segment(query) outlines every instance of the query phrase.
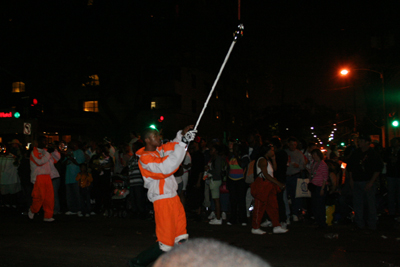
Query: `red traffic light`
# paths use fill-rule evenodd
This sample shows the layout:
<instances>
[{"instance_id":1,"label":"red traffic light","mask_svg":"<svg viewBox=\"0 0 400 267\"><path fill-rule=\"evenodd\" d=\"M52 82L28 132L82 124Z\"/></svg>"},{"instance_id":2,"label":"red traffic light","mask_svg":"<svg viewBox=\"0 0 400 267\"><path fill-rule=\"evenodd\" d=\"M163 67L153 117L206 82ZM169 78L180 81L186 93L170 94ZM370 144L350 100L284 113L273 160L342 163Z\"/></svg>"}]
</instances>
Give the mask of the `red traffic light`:
<instances>
[{"instance_id":1,"label":"red traffic light","mask_svg":"<svg viewBox=\"0 0 400 267\"><path fill-rule=\"evenodd\" d=\"M38 101L35 97L32 101L33 105L37 105L38 103Z\"/></svg>"},{"instance_id":2,"label":"red traffic light","mask_svg":"<svg viewBox=\"0 0 400 267\"><path fill-rule=\"evenodd\" d=\"M158 120L160 122L162 122L164 120L164 116L160 116Z\"/></svg>"}]
</instances>

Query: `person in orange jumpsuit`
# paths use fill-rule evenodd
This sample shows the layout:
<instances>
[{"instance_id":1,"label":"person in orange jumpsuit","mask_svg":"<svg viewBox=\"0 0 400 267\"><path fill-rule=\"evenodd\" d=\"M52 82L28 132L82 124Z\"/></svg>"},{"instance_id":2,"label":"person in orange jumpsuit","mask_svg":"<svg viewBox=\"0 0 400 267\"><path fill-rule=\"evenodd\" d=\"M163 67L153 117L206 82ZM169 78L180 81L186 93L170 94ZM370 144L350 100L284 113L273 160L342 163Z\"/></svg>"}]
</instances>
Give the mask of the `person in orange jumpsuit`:
<instances>
[{"instance_id":1,"label":"person in orange jumpsuit","mask_svg":"<svg viewBox=\"0 0 400 267\"><path fill-rule=\"evenodd\" d=\"M46 149L46 137L40 136L37 141L37 147L35 147L31 153L30 157L31 177L31 181L34 185L32 192L32 204L29 210L28 215L30 219L34 219L34 214L39 212L40 209L43 205L44 215L44 222L50 222L54 221L53 215L54 209L54 192L51 177L52 169L55 169L54 164L55 161L50 153Z\"/></svg>"},{"instance_id":2,"label":"person in orange jumpsuit","mask_svg":"<svg viewBox=\"0 0 400 267\"><path fill-rule=\"evenodd\" d=\"M194 139L196 130L189 131L194 127L190 125L178 132L176 138L171 142L162 145L159 131L148 127L141 136L145 143L145 147L139 149L136 153L139 158L139 167L144 180L144 187L148 189L148 199L153 202L155 218L157 242L148 249L142 252L135 258L129 260L129 266L136 267L146 266L157 259L162 253L171 250L174 246L187 240L188 236L186 228L186 215L183 206L177 193L178 186L175 178L173 174L177 171L185 156L187 144Z\"/></svg>"}]
</instances>

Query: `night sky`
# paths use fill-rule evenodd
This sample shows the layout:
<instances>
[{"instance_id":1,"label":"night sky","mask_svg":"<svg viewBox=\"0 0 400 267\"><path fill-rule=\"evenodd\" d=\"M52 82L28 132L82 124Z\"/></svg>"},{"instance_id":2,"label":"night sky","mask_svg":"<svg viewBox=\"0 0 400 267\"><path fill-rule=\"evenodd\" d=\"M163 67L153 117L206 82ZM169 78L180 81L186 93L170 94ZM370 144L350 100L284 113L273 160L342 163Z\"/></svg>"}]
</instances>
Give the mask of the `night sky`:
<instances>
[{"instance_id":1,"label":"night sky","mask_svg":"<svg viewBox=\"0 0 400 267\"><path fill-rule=\"evenodd\" d=\"M241 20L238 22L237 1L94 1L92 6L87 5L88 1L12 1L2 7L0 32L2 39L0 46L1 68L16 77L20 77L27 85L40 91L58 84L80 84L84 77L93 73L106 74L111 84L115 78L127 77L134 78L138 70L155 66L186 66L197 67L216 74L219 69L232 41L232 33L239 22L245 24L245 36L237 43L223 75L234 75L245 81L258 92L262 92L270 104L286 102L290 102L312 98L320 103L332 105L332 97L345 96L341 89L348 84L337 76L339 67L348 65L367 68L389 69L399 61L398 47L399 21L395 1L377 2L370 4L353 1L325 1L321 4L303 3L307 1L241 1ZM371 39L374 35L380 37L393 45L386 49L371 48Z\"/></svg>"}]
</instances>

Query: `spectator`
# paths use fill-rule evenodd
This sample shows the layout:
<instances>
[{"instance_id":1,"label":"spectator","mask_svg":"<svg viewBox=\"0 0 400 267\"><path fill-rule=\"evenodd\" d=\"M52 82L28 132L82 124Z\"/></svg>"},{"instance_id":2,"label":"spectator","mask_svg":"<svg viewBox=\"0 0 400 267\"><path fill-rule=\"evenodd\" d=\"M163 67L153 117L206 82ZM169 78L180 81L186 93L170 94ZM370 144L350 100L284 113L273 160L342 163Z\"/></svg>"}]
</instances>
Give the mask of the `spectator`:
<instances>
[{"instance_id":1,"label":"spectator","mask_svg":"<svg viewBox=\"0 0 400 267\"><path fill-rule=\"evenodd\" d=\"M305 162L303 153L297 149L297 139L291 136L288 140L288 149L285 149L285 151L288 155L288 165L286 175L287 196L291 199L292 204L291 208L293 221L299 221L300 210L302 209L302 199L295 197L296 188L298 179L301 178L301 171L305 169Z\"/></svg>"},{"instance_id":2,"label":"spectator","mask_svg":"<svg viewBox=\"0 0 400 267\"><path fill-rule=\"evenodd\" d=\"M277 180L274 176L274 172L277 168L273 144L266 143L261 146L259 152L259 157L255 164L256 173L257 177L261 177L268 186L265 189L266 201L256 198L254 206L252 224L252 228L251 232L254 234L265 234L266 232L260 229L261 219L266 211L272 222L273 228L273 233L285 233L289 230L282 228L279 219L279 209L277 201L277 192L285 189L285 185Z\"/></svg>"},{"instance_id":3,"label":"spectator","mask_svg":"<svg viewBox=\"0 0 400 267\"><path fill-rule=\"evenodd\" d=\"M248 146L249 147L245 148L245 152L243 156L244 166L246 166L247 167L251 160L255 160L258 156L259 150L262 144L262 136L257 133L250 133L247 137L247 142ZM246 213L247 217L250 217L250 206L254 199L251 194L250 189L251 188L248 188L246 194Z\"/></svg>"},{"instance_id":4,"label":"spectator","mask_svg":"<svg viewBox=\"0 0 400 267\"><path fill-rule=\"evenodd\" d=\"M114 166L114 162L112 158L109 153L109 148L107 145L99 146L99 153L94 156L91 160L91 164L98 174L97 181L95 176L93 181L97 183L95 184L96 188L96 212L101 213L105 216L108 216L108 209L110 205L111 197L111 173Z\"/></svg>"},{"instance_id":5,"label":"spectator","mask_svg":"<svg viewBox=\"0 0 400 267\"><path fill-rule=\"evenodd\" d=\"M91 158L96 152L97 143L93 140L89 141L87 148L85 150L86 162L89 162Z\"/></svg>"},{"instance_id":6,"label":"spectator","mask_svg":"<svg viewBox=\"0 0 400 267\"><path fill-rule=\"evenodd\" d=\"M90 196L91 184L93 180L93 178L91 174L87 172L87 167L86 163L82 163L81 165L80 163L80 171L77 175L76 180L78 182L79 186L80 203L81 211L78 211L78 216L80 217L84 216L89 217L90 215L91 209Z\"/></svg>"},{"instance_id":7,"label":"spectator","mask_svg":"<svg viewBox=\"0 0 400 267\"><path fill-rule=\"evenodd\" d=\"M322 153L319 149L314 149L311 153L313 158L313 162L311 166L311 175L310 179L309 188L311 192L313 213L317 224L319 228L326 228L326 216L325 201L327 193L326 187L329 175L329 170L327 165L323 159L324 157Z\"/></svg>"},{"instance_id":8,"label":"spectator","mask_svg":"<svg viewBox=\"0 0 400 267\"><path fill-rule=\"evenodd\" d=\"M368 213L366 217L368 218L367 223L369 230L376 230L377 217L376 200L375 198L376 186L375 182L379 176L383 168L383 161L373 148L370 147L371 139L368 135L360 135L358 139L358 149L350 156L347 167L349 173L350 185L353 191L353 205L355 216L356 229L363 229L366 225L364 219L364 210L367 210Z\"/></svg>"},{"instance_id":9,"label":"spectator","mask_svg":"<svg viewBox=\"0 0 400 267\"><path fill-rule=\"evenodd\" d=\"M128 145L129 145L130 148L132 148L135 142L136 143L138 140L139 142L139 137L137 133L135 131L131 131L130 133L130 137L131 139Z\"/></svg>"},{"instance_id":10,"label":"spectator","mask_svg":"<svg viewBox=\"0 0 400 267\"><path fill-rule=\"evenodd\" d=\"M339 198L339 191L340 172L341 174L340 166L337 162L337 157L332 157L331 160L325 160L325 161L328 166L329 170L329 178L327 182L327 190L326 204L325 202L326 208L326 224L331 227L333 219L333 215L336 210L336 206L338 202Z\"/></svg>"},{"instance_id":11,"label":"spectator","mask_svg":"<svg viewBox=\"0 0 400 267\"><path fill-rule=\"evenodd\" d=\"M286 174L287 168L288 156L285 150L283 149L282 144L279 138L272 138L271 141L274 146L277 168L274 172L274 177L281 183L286 184ZM290 225L290 217L289 219L290 212L290 208L286 209L285 198L287 201L287 190L283 190L277 194L277 198L279 209L279 217L282 228L286 228L288 223ZM261 226L265 226L262 223Z\"/></svg>"},{"instance_id":12,"label":"spectator","mask_svg":"<svg viewBox=\"0 0 400 267\"><path fill-rule=\"evenodd\" d=\"M246 197L247 185L244 178L244 169L245 167L241 155L241 147L239 143L234 143L232 147L232 152L229 160L227 186L229 191L230 199L231 215L229 221L226 223L230 226L239 222L242 226L247 226L246 205Z\"/></svg>"},{"instance_id":13,"label":"spectator","mask_svg":"<svg viewBox=\"0 0 400 267\"><path fill-rule=\"evenodd\" d=\"M143 143L138 141L133 144L132 148L133 156L129 159L128 164L128 172L130 183L130 193L128 196L131 207L133 211L138 217L143 219L146 217L145 196L144 182L139 167L138 162L138 158L136 154L135 155L136 151L143 147Z\"/></svg>"},{"instance_id":14,"label":"spectator","mask_svg":"<svg viewBox=\"0 0 400 267\"><path fill-rule=\"evenodd\" d=\"M400 141L398 137L391 139L391 146L387 150L384 156L384 160L386 164L386 177L387 181L388 201L388 211L390 216L396 216L396 213L400 214Z\"/></svg>"},{"instance_id":15,"label":"spectator","mask_svg":"<svg viewBox=\"0 0 400 267\"><path fill-rule=\"evenodd\" d=\"M18 168L20 164L22 158L22 154L20 149L20 145L19 140L15 139L11 142L10 142L4 154L0 155L0 190L3 200L3 204L8 207L16 208L18 203L17 195L21 190L21 185L20 180L18 174Z\"/></svg>"},{"instance_id":16,"label":"spectator","mask_svg":"<svg viewBox=\"0 0 400 267\"><path fill-rule=\"evenodd\" d=\"M67 152L66 156L65 161L67 165L66 170L65 185L66 183L66 194L68 211L64 214L69 215L73 215L80 211L79 185L75 178L80 171L80 164L84 163L86 159L83 151L81 150L77 141L72 141L69 146Z\"/></svg>"},{"instance_id":17,"label":"spectator","mask_svg":"<svg viewBox=\"0 0 400 267\"><path fill-rule=\"evenodd\" d=\"M32 152L33 146L34 145L30 145L29 150L23 150L22 152L23 158L22 156L21 162L18 168L18 173L20 180L23 194L22 199L23 197L23 205L24 213L26 213L32 203L32 196L31 196L33 188L33 185L30 180L30 176L31 172L30 167L30 153Z\"/></svg>"},{"instance_id":18,"label":"spectator","mask_svg":"<svg viewBox=\"0 0 400 267\"><path fill-rule=\"evenodd\" d=\"M59 144L55 143L50 145L49 144L48 150L49 154L50 152L52 157L51 156L50 164L51 172L50 176L51 176L54 194L54 214L56 214L60 213L60 205L59 192L60 184L61 180L59 172L56 167L56 163L61 159L61 155L58 150L58 145Z\"/></svg>"},{"instance_id":19,"label":"spectator","mask_svg":"<svg viewBox=\"0 0 400 267\"><path fill-rule=\"evenodd\" d=\"M132 157L132 149L129 145L129 144L124 143L123 145L122 143L116 154L115 161L114 173L116 174L120 174L125 167L127 167L129 159Z\"/></svg>"},{"instance_id":20,"label":"spectator","mask_svg":"<svg viewBox=\"0 0 400 267\"><path fill-rule=\"evenodd\" d=\"M210 188L211 196L215 204L215 217L210 219L209 224L218 225L222 225L221 211L220 192L220 187L222 184L222 176L221 176L223 168L224 162L224 158L220 154L222 151L222 147L219 145L213 145L210 152L211 159L205 167L204 171L209 174L209 178L207 179L209 188Z\"/></svg>"},{"instance_id":21,"label":"spectator","mask_svg":"<svg viewBox=\"0 0 400 267\"><path fill-rule=\"evenodd\" d=\"M190 143L189 149L192 160L192 165L189 176L188 187L188 192L187 196L188 196L189 205L195 212L195 220L200 221L201 217L202 208L204 197L204 191L205 183L203 179L204 165L205 160L204 159L204 155L201 151L199 146L200 138L196 138L195 141Z\"/></svg>"}]
</instances>

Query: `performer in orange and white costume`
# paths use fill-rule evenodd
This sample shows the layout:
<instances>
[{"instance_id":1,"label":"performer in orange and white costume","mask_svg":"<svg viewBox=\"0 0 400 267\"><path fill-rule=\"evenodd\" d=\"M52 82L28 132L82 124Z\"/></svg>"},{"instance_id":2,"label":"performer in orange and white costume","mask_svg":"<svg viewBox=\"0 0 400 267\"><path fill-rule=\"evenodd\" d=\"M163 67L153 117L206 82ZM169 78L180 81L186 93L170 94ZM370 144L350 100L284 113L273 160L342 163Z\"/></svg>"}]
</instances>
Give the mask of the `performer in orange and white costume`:
<instances>
[{"instance_id":1,"label":"performer in orange and white costume","mask_svg":"<svg viewBox=\"0 0 400 267\"><path fill-rule=\"evenodd\" d=\"M188 239L186 227L186 217L184 208L177 193L178 186L173 174L177 171L185 156L187 143L194 139L196 131L190 131L194 126L187 126L183 130L178 132L176 138L171 142L162 145L160 136L157 130L150 128L146 129L142 134L142 138L145 142L145 147L135 152L139 157L139 167L144 180L144 187L148 189L148 199L153 203L155 216L157 243L141 253L135 258L129 261L129 265L135 267L146 266L155 260L164 252L171 250L174 245Z\"/></svg>"},{"instance_id":2,"label":"performer in orange and white costume","mask_svg":"<svg viewBox=\"0 0 400 267\"><path fill-rule=\"evenodd\" d=\"M33 219L35 213L39 212L40 209L43 205L44 215L44 222L50 222L54 221L53 215L54 209L54 192L51 177L55 169L54 164L56 161L51 154L46 151L45 136L40 136L37 141L37 147L35 147L31 153L30 157L31 177L31 181L34 185L32 192L32 204L29 210L28 215L30 219Z\"/></svg>"}]
</instances>

